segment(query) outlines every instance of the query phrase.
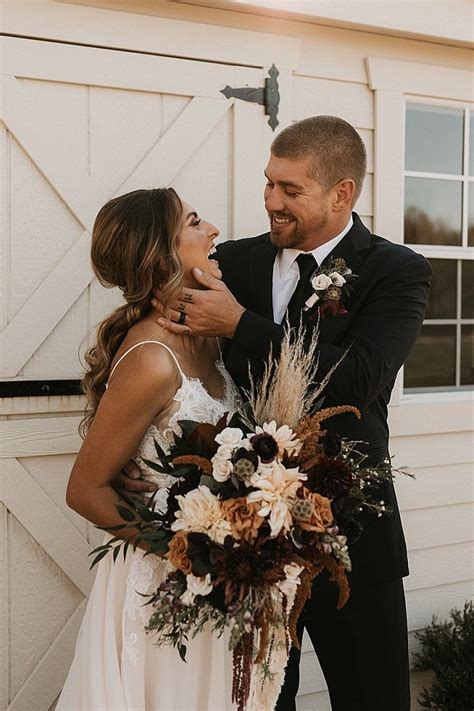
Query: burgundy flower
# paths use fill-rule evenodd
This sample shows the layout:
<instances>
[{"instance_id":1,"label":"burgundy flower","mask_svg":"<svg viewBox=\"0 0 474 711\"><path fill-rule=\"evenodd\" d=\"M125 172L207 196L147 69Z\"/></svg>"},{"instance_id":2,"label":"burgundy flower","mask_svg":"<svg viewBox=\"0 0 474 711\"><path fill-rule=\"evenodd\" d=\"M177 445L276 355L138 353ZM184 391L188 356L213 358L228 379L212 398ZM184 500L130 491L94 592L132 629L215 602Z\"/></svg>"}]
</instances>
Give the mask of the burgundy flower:
<instances>
[{"instance_id":1,"label":"burgundy flower","mask_svg":"<svg viewBox=\"0 0 474 711\"><path fill-rule=\"evenodd\" d=\"M319 310L321 318L323 319L329 316L343 315L348 313L344 306L340 300L335 300L329 299L320 304Z\"/></svg>"},{"instance_id":2,"label":"burgundy flower","mask_svg":"<svg viewBox=\"0 0 474 711\"><path fill-rule=\"evenodd\" d=\"M327 457L335 457L340 453L341 449L341 440L340 436L336 433L328 432L321 441L323 447L324 453Z\"/></svg>"},{"instance_id":3,"label":"burgundy flower","mask_svg":"<svg viewBox=\"0 0 474 711\"><path fill-rule=\"evenodd\" d=\"M332 499L346 495L350 490L352 483L352 476L351 471L345 463L337 459L324 457L320 457L307 473L308 478L305 485L310 491L319 493L327 498Z\"/></svg>"},{"instance_id":4,"label":"burgundy flower","mask_svg":"<svg viewBox=\"0 0 474 711\"><path fill-rule=\"evenodd\" d=\"M265 432L255 435L250 440L254 450L260 457L263 463L268 463L274 460L278 453L279 449L277 441L269 434Z\"/></svg>"}]
</instances>

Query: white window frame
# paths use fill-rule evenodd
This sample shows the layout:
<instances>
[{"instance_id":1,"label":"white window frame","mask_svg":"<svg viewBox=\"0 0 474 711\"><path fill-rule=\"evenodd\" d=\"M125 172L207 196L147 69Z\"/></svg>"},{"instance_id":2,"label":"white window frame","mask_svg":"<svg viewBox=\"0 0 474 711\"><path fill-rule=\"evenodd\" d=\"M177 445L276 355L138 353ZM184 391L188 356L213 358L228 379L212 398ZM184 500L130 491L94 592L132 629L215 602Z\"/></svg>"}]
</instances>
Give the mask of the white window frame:
<instances>
[{"instance_id":1,"label":"white window frame","mask_svg":"<svg viewBox=\"0 0 474 711\"><path fill-rule=\"evenodd\" d=\"M374 93L375 134L374 139L374 231L396 243L403 244L404 220L405 142L405 117L407 104L415 102L474 110L474 95L471 72L462 69L368 56L366 62L369 86ZM391 405L472 401L472 390L455 389L418 392L403 392L403 367L397 378L392 398ZM467 235L463 235L463 246L459 247L424 245L414 245L415 250L433 258L474 259L474 249L467 247ZM463 210L467 210L467 201L463 200ZM464 192L470 182L464 180ZM464 140L470 139L465 135Z\"/></svg>"}]
</instances>

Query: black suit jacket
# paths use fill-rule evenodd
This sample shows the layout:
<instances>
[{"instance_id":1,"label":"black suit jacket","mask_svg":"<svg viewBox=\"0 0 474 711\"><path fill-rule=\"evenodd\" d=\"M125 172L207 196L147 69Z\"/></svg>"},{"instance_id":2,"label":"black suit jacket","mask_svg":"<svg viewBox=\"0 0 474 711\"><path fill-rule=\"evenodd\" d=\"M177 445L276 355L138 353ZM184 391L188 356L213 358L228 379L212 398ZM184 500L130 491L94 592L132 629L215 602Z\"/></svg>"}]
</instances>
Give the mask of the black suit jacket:
<instances>
[{"instance_id":1,"label":"black suit jacket","mask_svg":"<svg viewBox=\"0 0 474 711\"><path fill-rule=\"evenodd\" d=\"M426 259L404 246L395 244L371 233L353 212L354 225L329 256L342 257L358 277L353 284L354 292L345 303L348 314L322 319L320 327L318 380L322 377L350 346L349 351L334 373L325 391L324 406L351 404L359 408L362 414L361 421L350 415L344 415L327 421L325 426L352 440L363 440L372 464L379 462L388 455L388 436L387 409L396 374L409 355L421 327L429 293L431 269ZM217 255L224 281L240 303L246 308L227 351L226 365L236 383L242 387L248 386L248 365L257 376L272 344L277 349L283 337L283 327L273 322L272 295L272 275L277 249L272 245L268 233L253 238L226 242L219 246ZM387 580L408 574L407 552L393 485L386 483L382 496L394 513L381 518L366 515L364 534L351 548L353 564L352 585Z\"/></svg>"}]
</instances>

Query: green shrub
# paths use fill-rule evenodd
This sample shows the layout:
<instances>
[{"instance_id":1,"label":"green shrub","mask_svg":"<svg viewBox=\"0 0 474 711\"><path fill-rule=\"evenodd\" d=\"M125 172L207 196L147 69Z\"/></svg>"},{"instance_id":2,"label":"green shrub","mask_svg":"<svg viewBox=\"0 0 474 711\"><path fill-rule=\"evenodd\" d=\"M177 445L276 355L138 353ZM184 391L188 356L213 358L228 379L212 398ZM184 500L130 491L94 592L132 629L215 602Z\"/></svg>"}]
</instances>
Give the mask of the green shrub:
<instances>
[{"instance_id":1,"label":"green shrub","mask_svg":"<svg viewBox=\"0 0 474 711\"><path fill-rule=\"evenodd\" d=\"M418 700L423 708L439 711L473 711L474 707L474 606L472 602L466 602L462 611L455 609L450 612L450 620L440 624L434 616L430 626L415 635L422 645L421 651L414 655L414 669L418 671L433 670L434 676L431 688L423 690Z\"/></svg>"}]
</instances>

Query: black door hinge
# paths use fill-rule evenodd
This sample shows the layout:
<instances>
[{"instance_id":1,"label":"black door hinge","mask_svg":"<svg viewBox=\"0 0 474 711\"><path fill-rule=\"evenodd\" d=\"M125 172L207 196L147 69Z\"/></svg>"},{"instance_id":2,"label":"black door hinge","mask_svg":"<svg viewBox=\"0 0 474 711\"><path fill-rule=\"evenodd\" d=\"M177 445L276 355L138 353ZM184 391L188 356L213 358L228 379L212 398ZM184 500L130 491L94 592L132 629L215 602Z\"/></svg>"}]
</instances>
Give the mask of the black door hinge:
<instances>
[{"instance_id":1,"label":"black door hinge","mask_svg":"<svg viewBox=\"0 0 474 711\"><path fill-rule=\"evenodd\" d=\"M269 70L269 76L265 80L265 86L262 88L251 88L247 87L233 88L227 85L221 92L227 98L236 98L245 101L259 104L265 106L265 114L269 116L268 123L274 132L279 123L277 119L280 97L277 78L279 73L274 64Z\"/></svg>"}]
</instances>

